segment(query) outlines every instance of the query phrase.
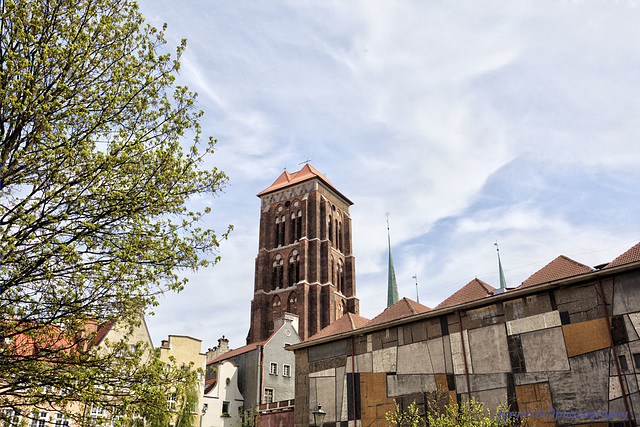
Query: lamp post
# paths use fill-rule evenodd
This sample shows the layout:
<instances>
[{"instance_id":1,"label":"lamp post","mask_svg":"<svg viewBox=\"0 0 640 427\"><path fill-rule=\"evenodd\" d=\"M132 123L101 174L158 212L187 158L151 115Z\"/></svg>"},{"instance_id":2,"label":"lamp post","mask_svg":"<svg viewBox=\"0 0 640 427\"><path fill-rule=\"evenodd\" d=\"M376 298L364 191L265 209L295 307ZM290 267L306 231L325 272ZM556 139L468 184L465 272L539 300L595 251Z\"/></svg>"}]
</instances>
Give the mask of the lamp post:
<instances>
[{"instance_id":1,"label":"lamp post","mask_svg":"<svg viewBox=\"0 0 640 427\"><path fill-rule=\"evenodd\" d=\"M202 424L203 418L206 413L208 408L208 404L206 403L204 403L202 408L200 420L200 427L202 427Z\"/></svg>"},{"instance_id":2,"label":"lamp post","mask_svg":"<svg viewBox=\"0 0 640 427\"><path fill-rule=\"evenodd\" d=\"M321 409L321 405L318 405L318 406L317 410L312 413L313 414L314 422L315 427L323 427L324 419L326 415L326 412Z\"/></svg>"}]
</instances>

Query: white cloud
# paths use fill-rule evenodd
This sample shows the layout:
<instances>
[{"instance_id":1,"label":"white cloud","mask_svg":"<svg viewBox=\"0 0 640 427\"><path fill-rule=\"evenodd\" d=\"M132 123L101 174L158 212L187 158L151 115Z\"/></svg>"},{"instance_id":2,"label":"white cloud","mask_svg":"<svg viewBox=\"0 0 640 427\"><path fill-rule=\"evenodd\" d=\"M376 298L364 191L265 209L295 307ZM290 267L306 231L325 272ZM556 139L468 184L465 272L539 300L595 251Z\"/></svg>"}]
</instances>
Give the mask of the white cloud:
<instances>
[{"instance_id":1,"label":"white cloud","mask_svg":"<svg viewBox=\"0 0 640 427\"><path fill-rule=\"evenodd\" d=\"M637 195L640 134L635 123L640 113L640 33L637 29L640 9L629 3L499 1L444 3L400 1L246 2L160 2L142 1L143 11L156 22L169 21L168 39L175 43L183 37L190 39L180 79L200 94L204 132L221 140L211 162L229 174L232 182L219 199L214 199L211 226L232 223L238 227L222 248L223 263L193 277L193 287L179 296L167 296L149 326L166 334L185 331L210 341L226 333L234 347L241 345L248 329L260 208L255 194L272 184L285 167L294 172L306 157L356 204L351 208L358 292L363 314L372 317L384 309L386 286L386 212L390 212L393 251L401 294L415 298L414 274L418 273L421 301L434 306L477 275L494 286L498 282L494 238L498 238L509 284L517 284L561 253L591 265L607 261L628 248L622 244L640 236Z\"/></svg>"}]
</instances>

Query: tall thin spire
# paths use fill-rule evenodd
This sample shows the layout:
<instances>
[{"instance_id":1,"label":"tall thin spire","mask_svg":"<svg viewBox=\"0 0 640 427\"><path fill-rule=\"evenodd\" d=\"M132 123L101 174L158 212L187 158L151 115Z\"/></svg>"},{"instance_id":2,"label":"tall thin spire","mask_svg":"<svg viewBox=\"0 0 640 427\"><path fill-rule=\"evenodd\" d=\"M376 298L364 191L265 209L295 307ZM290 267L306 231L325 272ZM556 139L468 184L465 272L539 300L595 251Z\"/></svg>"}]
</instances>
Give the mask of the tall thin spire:
<instances>
[{"instance_id":1,"label":"tall thin spire","mask_svg":"<svg viewBox=\"0 0 640 427\"><path fill-rule=\"evenodd\" d=\"M500 257L498 244L497 239L494 244L496 247L499 266L499 276L500 286L499 290L494 291L494 294L502 293L506 291L507 286L501 261Z\"/></svg>"},{"instance_id":2,"label":"tall thin spire","mask_svg":"<svg viewBox=\"0 0 640 427\"><path fill-rule=\"evenodd\" d=\"M388 241L388 249L389 253L388 266L388 285L387 308L398 302L399 299L398 294L397 284L393 262L391 253L390 236L389 217L390 213L386 213L387 219Z\"/></svg>"}]
</instances>

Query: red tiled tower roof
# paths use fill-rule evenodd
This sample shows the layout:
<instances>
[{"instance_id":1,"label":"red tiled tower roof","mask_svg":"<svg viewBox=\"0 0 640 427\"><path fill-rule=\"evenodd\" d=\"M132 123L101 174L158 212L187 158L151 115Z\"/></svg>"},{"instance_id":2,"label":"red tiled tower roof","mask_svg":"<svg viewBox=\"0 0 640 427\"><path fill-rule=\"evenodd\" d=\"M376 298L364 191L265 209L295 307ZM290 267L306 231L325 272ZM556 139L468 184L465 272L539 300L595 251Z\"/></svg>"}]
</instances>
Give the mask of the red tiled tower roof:
<instances>
[{"instance_id":1,"label":"red tiled tower roof","mask_svg":"<svg viewBox=\"0 0 640 427\"><path fill-rule=\"evenodd\" d=\"M459 304L464 303L483 298L493 295L494 288L479 279L475 278L456 292L439 304L436 309L453 306Z\"/></svg>"},{"instance_id":2,"label":"red tiled tower roof","mask_svg":"<svg viewBox=\"0 0 640 427\"><path fill-rule=\"evenodd\" d=\"M353 313L347 312L337 320L324 328L306 340L304 341L311 341L346 332L363 327L370 320Z\"/></svg>"},{"instance_id":3,"label":"red tiled tower roof","mask_svg":"<svg viewBox=\"0 0 640 427\"><path fill-rule=\"evenodd\" d=\"M610 263L606 265L603 269L610 268L630 263L640 261L640 243L638 243L624 253L619 256Z\"/></svg>"},{"instance_id":4,"label":"red tiled tower roof","mask_svg":"<svg viewBox=\"0 0 640 427\"><path fill-rule=\"evenodd\" d=\"M423 313L431 310L432 309L405 297L386 309L380 314L366 324L367 327L380 324Z\"/></svg>"},{"instance_id":5,"label":"red tiled tower roof","mask_svg":"<svg viewBox=\"0 0 640 427\"><path fill-rule=\"evenodd\" d=\"M305 181L315 178L317 178L323 182L335 192L346 200L349 204L353 204L352 202L339 192L331 182L322 174L310 165L307 163L301 170L290 174L288 171L284 171L271 186L256 195L259 197L277 190Z\"/></svg>"},{"instance_id":6,"label":"red tiled tower roof","mask_svg":"<svg viewBox=\"0 0 640 427\"><path fill-rule=\"evenodd\" d=\"M594 270L590 267L575 261L563 255L560 255L544 267L532 275L522 283L521 288L527 287L575 276L593 271Z\"/></svg>"}]
</instances>

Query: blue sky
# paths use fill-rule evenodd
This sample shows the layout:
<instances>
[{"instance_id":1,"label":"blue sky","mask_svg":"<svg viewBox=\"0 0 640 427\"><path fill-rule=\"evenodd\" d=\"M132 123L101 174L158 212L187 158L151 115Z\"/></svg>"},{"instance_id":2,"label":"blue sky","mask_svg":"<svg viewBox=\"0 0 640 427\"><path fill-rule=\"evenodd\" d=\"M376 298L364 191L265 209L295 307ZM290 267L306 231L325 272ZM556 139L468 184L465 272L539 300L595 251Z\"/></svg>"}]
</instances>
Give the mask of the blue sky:
<instances>
[{"instance_id":1,"label":"blue sky","mask_svg":"<svg viewBox=\"0 0 640 427\"><path fill-rule=\"evenodd\" d=\"M226 172L231 182L217 198L193 200L193 205L214 208L206 225L221 232L231 223L236 228L220 249L222 260L217 266L188 275L191 284L181 293L163 296L148 324L156 344L168 334L189 335L203 340L203 351L224 334L233 348L243 345L248 330L258 241L259 200L255 195L270 185L284 170L297 171L306 158L352 201L353 241L361 315L372 318L385 308L387 279L386 212L390 212L393 254L400 295L415 299L415 279L417 273L421 303L433 307L475 277L499 287L494 240L498 240L508 285L516 286L560 254L591 266L608 262L640 240L640 144L640 1L462 1L441 3L417 1L172 1L144 0L140 6L148 22L156 26L168 23L166 38L171 46L188 39L178 82L198 93L204 134L218 138L218 149L208 162Z\"/></svg>"}]
</instances>

